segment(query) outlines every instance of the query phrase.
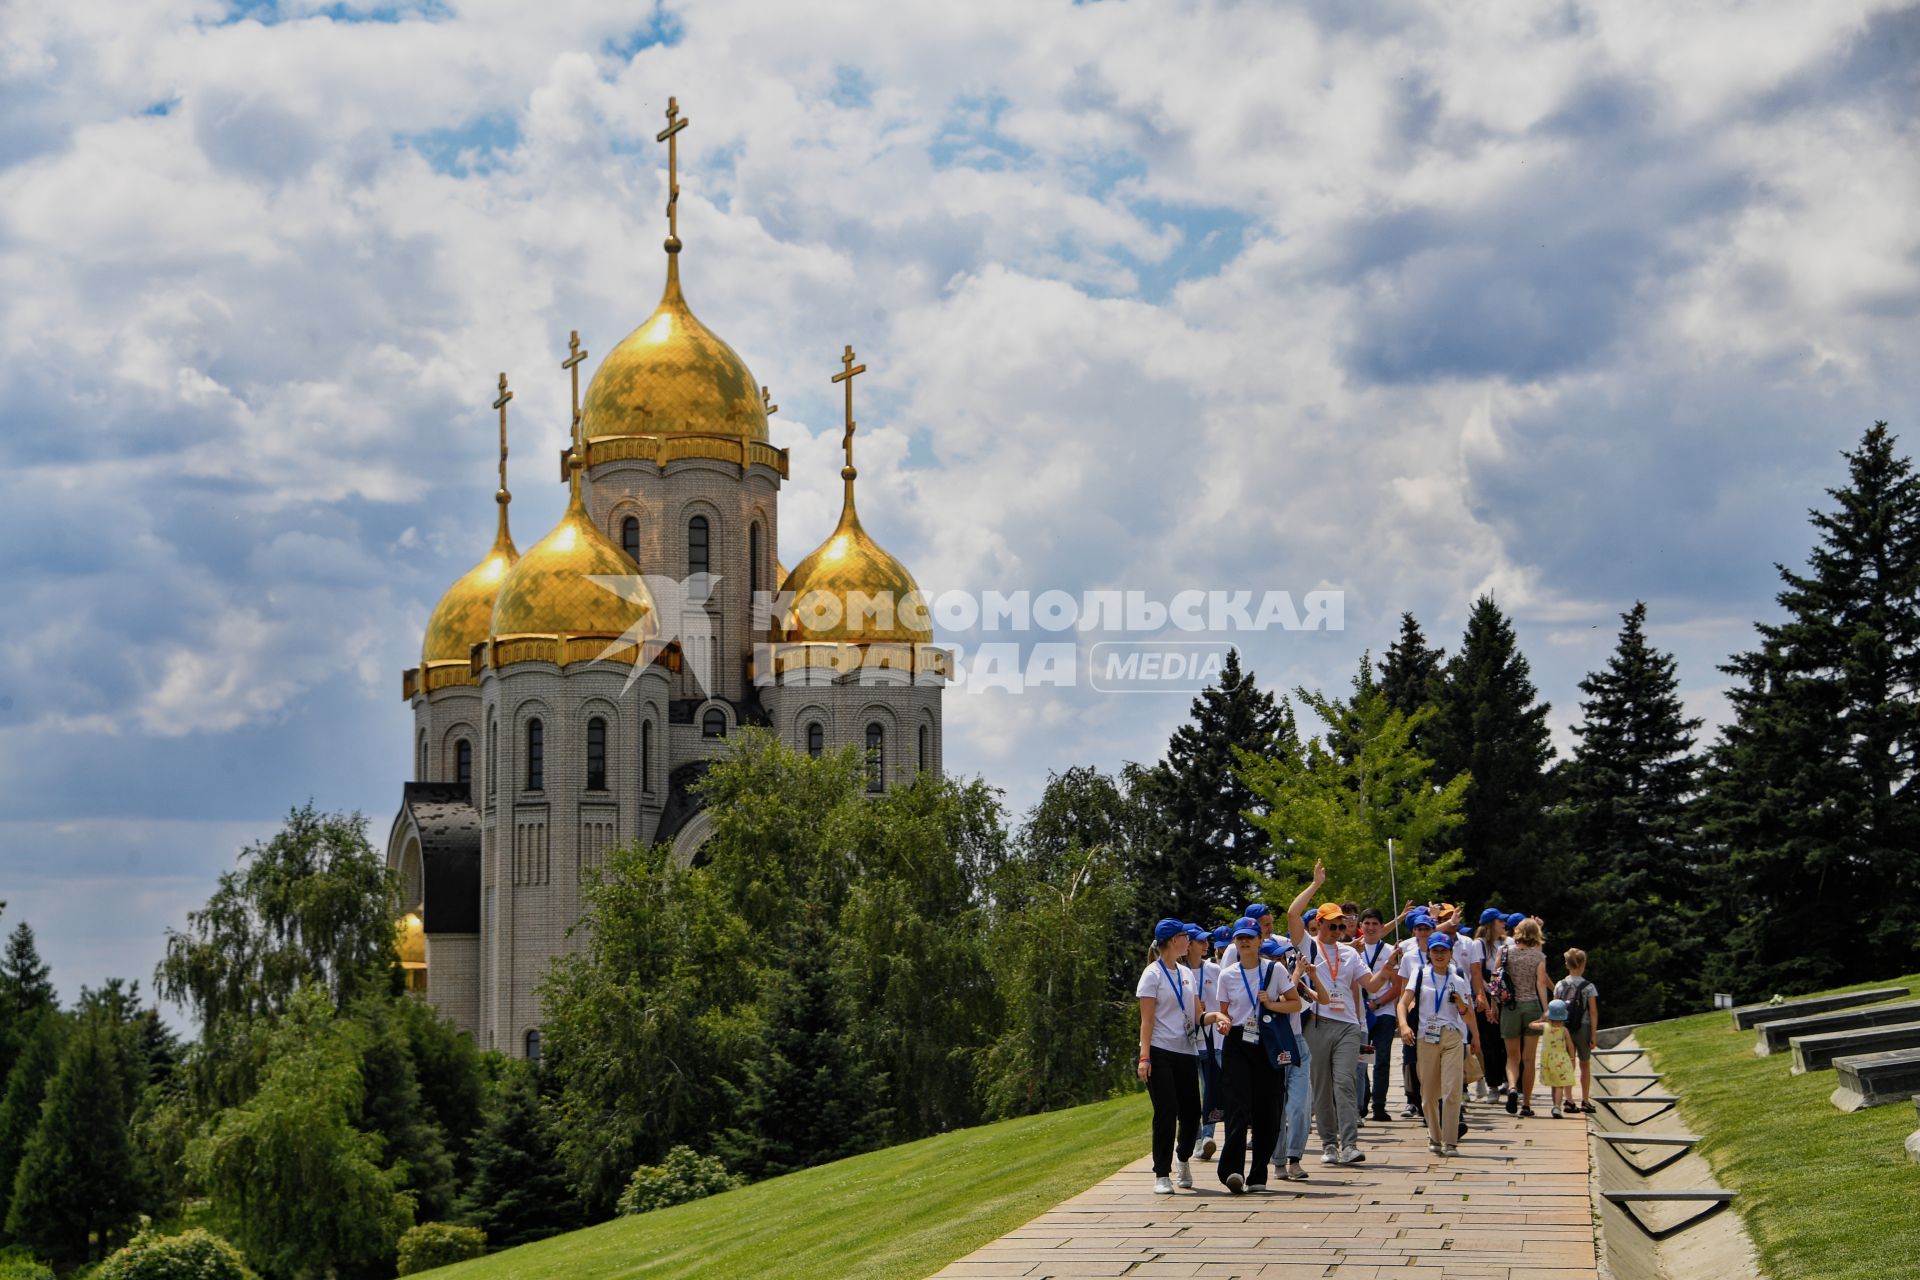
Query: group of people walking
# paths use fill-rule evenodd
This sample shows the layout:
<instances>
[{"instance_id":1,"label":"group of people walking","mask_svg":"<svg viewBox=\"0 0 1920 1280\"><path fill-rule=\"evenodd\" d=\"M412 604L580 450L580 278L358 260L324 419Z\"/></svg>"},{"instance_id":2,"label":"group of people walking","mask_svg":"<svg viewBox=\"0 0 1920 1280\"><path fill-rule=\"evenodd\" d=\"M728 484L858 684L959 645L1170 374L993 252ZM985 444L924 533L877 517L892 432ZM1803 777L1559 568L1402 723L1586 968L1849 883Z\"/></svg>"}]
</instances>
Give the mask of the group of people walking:
<instances>
[{"instance_id":1,"label":"group of people walking","mask_svg":"<svg viewBox=\"0 0 1920 1280\"><path fill-rule=\"evenodd\" d=\"M1321 1164L1350 1165L1365 1161L1358 1134L1364 1122L1387 1123L1393 1044L1399 1040L1405 1119L1425 1122L1432 1154L1452 1158L1468 1127L1462 1116L1469 1088L1513 1114L1532 1118L1536 1084L1551 1090L1549 1115L1556 1119L1592 1111L1590 1055L1598 1025L1598 989L1585 977L1586 953L1565 951L1566 977L1551 981L1540 919L1487 907L1474 926L1454 904L1408 905L1392 920L1348 902L1311 905L1325 883L1325 866L1316 864L1313 879L1286 909L1284 932L1267 904L1252 903L1234 923L1210 929L1170 918L1159 921L1136 992L1141 1008L1139 1075L1152 1097L1152 1154L1156 1193L1193 1188L1192 1157L1218 1160L1217 1177L1235 1195L1310 1176L1303 1165L1311 1131L1319 1140Z\"/></svg>"}]
</instances>

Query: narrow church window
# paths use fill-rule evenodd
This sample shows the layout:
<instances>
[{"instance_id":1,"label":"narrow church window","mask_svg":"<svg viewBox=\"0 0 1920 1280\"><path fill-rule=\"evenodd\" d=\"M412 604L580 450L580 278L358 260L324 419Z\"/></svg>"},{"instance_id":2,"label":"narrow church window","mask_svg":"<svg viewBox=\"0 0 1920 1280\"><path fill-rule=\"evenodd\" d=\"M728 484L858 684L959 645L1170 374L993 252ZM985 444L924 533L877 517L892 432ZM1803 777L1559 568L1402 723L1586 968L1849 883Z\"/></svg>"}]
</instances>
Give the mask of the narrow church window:
<instances>
[{"instance_id":1,"label":"narrow church window","mask_svg":"<svg viewBox=\"0 0 1920 1280\"><path fill-rule=\"evenodd\" d=\"M529 721L527 725L527 789L537 791L544 789L544 723L538 718Z\"/></svg>"},{"instance_id":2,"label":"narrow church window","mask_svg":"<svg viewBox=\"0 0 1920 1280\"><path fill-rule=\"evenodd\" d=\"M641 733L640 762L642 793L651 794L653 790L652 761L652 741L653 737L652 720L643 721Z\"/></svg>"},{"instance_id":3,"label":"narrow church window","mask_svg":"<svg viewBox=\"0 0 1920 1280\"><path fill-rule=\"evenodd\" d=\"M705 516L695 515L690 521L688 527L688 574L704 574L710 572L710 534L709 523Z\"/></svg>"},{"instance_id":4,"label":"narrow church window","mask_svg":"<svg viewBox=\"0 0 1920 1280\"><path fill-rule=\"evenodd\" d=\"M928 725L922 724L918 730L918 768L920 772L926 772L929 766L929 755L930 731Z\"/></svg>"},{"instance_id":5,"label":"narrow church window","mask_svg":"<svg viewBox=\"0 0 1920 1280\"><path fill-rule=\"evenodd\" d=\"M531 1029L526 1032L525 1039L525 1055L528 1063L539 1064L541 1057L542 1037L539 1029Z\"/></svg>"},{"instance_id":6,"label":"narrow church window","mask_svg":"<svg viewBox=\"0 0 1920 1280\"><path fill-rule=\"evenodd\" d=\"M606 721L598 716L589 720L587 728L587 777L586 786L588 790L601 791L606 789Z\"/></svg>"},{"instance_id":7,"label":"narrow church window","mask_svg":"<svg viewBox=\"0 0 1920 1280\"><path fill-rule=\"evenodd\" d=\"M884 728L879 722L868 722L865 731L866 746L869 758L867 788L869 792L883 791L884 758Z\"/></svg>"},{"instance_id":8,"label":"narrow church window","mask_svg":"<svg viewBox=\"0 0 1920 1280\"><path fill-rule=\"evenodd\" d=\"M756 522L750 526L749 549L749 600L762 590L761 579L761 526Z\"/></svg>"},{"instance_id":9,"label":"narrow church window","mask_svg":"<svg viewBox=\"0 0 1920 1280\"><path fill-rule=\"evenodd\" d=\"M812 722L807 726L806 735L806 748L809 755L814 758L819 758L824 752L824 728L819 722Z\"/></svg>"},{"instance_id":10,"label":"narrow church window","mask_svg":"<svg viewBox=\"0 0 1920 1280\"><path fill-rule=\"evenodd\" d=\"M424 730L419 734L418 761L416 779L422 781L428 781L428 752L426 734Z\"/></svg>"},{"instance_id":11,"label":"narrow church window","mask_svg":"<svg viewBox=\"0 0 1920 1280\"><path fill-rule=\"evenodd\" d=\"M717 708L711 708L704 713L702 723L702 737L715 738L726 736L726 718L724 713Z\"/></svg>"},{"instance_id":12,"label":"narrow church window","mask_svg":"<svg viewBox=\"0 0 1920 1280\"><path fill-rule=\"evenodd\" d=\"M498 764L497 721L490 714L487 727L488 757L488 796L494 795L497 790Z\"/></svg>"},{"instance_id":13,"label":"narrow church window","mask_svg":"<svg viewBox=\"0 0 1920 1280\"><path fill-rule=\"evenodd\" d=\"M637 563L640 546L640 526L637 517L629 516L623 520L621 528L621 547L628 557Z\"/></svg>"},{"instance_id":14,"label":"narrow church window","mask_svg":"<svg viewBox=\"0 0 1920 1280\"><path fill-rule=\"evenodd\" d=\"M471 786L472 752L470 741L462 737L455 744L455 783L466 788Z\"/></svg>"}]
</instances>

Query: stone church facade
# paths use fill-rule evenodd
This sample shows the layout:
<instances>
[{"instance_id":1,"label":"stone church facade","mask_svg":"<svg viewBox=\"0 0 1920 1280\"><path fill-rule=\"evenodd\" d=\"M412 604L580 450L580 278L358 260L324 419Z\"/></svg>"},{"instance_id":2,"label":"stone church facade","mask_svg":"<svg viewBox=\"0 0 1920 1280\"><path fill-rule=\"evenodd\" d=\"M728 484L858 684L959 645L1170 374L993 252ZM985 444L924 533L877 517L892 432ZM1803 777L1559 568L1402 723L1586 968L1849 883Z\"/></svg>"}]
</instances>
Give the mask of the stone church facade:
<instances>
[{"instance_id":1,"label":"stone church facade","mask_svg":"<svg viewBox=\"0 0 1920 1280\"><path fill-rule=\"evenodd\" d=\"M693 315L679 286L680 239L667 239L667 283L657 310L601 361L580 403L577 342L567 367L575 376L575 443L564 460L571 502L556 529L523 554L509 535L505 461L506 381L501 377L501 473L497 538L485 558L450 588L428 620L420 665L403 674L403 694L413 713L413 768L389 837L387 860L402 886L402 955L411 987L474 1036L479 1047L527 1057L539 1054L539 985L556 956L581 949L584 889L615 845L670 841L678 857L693 859L708 828L696 786L707 765L748 725L770 729L792 748L818 754L856 745L869 754L869 791L885 791L941 766L941 700L951 654L937 647L914 579L864 531L854 505L852 350L842 359L849 392L842 518L829 540L787 573L778 559L778 494L789 472L788 452L768 442L768 399L739 356ZM682 582L703 605L661 610L642 577Z\"/></svg>"}]
</instances>

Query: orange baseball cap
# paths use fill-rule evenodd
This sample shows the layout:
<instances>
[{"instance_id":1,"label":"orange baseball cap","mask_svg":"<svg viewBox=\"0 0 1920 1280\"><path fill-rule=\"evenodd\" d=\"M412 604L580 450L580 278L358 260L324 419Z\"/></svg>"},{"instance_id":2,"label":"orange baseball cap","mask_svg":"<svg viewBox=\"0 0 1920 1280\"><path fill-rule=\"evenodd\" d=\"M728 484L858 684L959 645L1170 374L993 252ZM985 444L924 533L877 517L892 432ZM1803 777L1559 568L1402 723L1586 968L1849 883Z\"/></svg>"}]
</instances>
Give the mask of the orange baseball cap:
<instances>
[{"instance_id":1,"label":"orange baseball cap","mask_svg":"<svg viewBox=\"0 0 1920 1280\"><path fill-rule=\"evenodd\" d=\"M1328 903L1322 905L1315 914L1323 922L1337 921L1344 917L1344 911L1338 904Z\"/></svg>"}]
</instances>

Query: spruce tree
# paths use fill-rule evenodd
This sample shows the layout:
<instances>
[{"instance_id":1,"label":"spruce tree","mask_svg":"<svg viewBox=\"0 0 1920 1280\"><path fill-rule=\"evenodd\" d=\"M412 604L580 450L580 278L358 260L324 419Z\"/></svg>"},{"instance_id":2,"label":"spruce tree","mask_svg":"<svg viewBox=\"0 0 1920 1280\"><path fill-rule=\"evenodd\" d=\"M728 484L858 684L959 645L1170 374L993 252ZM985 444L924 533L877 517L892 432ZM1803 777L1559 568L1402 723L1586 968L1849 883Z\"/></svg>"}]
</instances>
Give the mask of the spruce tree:
<instances>
[{"instance_id":1,"label":"spruce tree","mask_svg":"<svg viewBox=\"0 0 1920 1280\"><path fill-rule=\"evenodd\" d=\"M57 1012L43 1011L25 1031L21 1039L21 1050L0 1094L0 1238L4 1238L15 1178L26 1149L38 1122L47 1089L59 1065L66 1022Z\"/></svg>"},{"instance_id":2,"label":"spruce tree","mask_svg":"<svg viewBox=\"0 0 1920 1280\"><path fill-rule=\"evenodd\" d=\"M574 1229L583 1222L582 1208L558 1160L556 1143L531 1066L510 1062L495 1088L482 1126L471 1141L472 1176L458 1206L459 1220L485 1230L490 1248L506 1248Z\"/></svg>"},{"instance_id":3,"label":"spruce tree","mask_svg":"<svg viewBox=\"0 0 1920 1280\"><path fill-rule=\"evenodd\" d=\"M1444 671L1444 650L1438 647L1430 647L1419 623L1411 612L1402 612L1400 633L1379 665L1379 687L1390 709L1411 716L1423 706L1437 703Z\"/></svg>"},{"instance_id":4,"label":"spruce tree","mask_svg":"<svg viewBox=\"0 0 1920 1280\"><path fill-rule=\"evenodd\" d=\"M12 931L0 956L0 1084L2 1088L26 1036L38 1022L41 1013L57 1006L49 968L38 955L33 929L23 920Z\"/></svg>"},{"instance_id":5,"label":"spruce tree","mask_svg":"<svg viewBox=\"0 0 1920 1280\"><path fill-rule=\"evenodd\" d=\"M1848 483L1827 491L1833 505L1810 513L1817 539L1804 573L1778 566L1784 621L1758 624L1760 647L1734 657L1723 669L1740 682L1728 695L1735 714L1712 753L1706 804L1708 829L1737 921L1711 961L1717 984L1744 997L1805 990L1912 968L1920 952L1913 939L1920 922L1920 693L1920 481L1884 423L1876 423L1847 458ZM1858 924L1841 936L1807 922L1847 918Z\"/></svg>"},{"instance_id":6,"label":"spruce tree","mask_svg":"<svg viewBox=\"0 0 1920 1280\"><path fill-rule=\"evenodd\" d=\"M763 1005L765 1024L758 1038L758 1052L747 1061L735 1127L729 1129L725 1144L734 1157L729 1164L752 1177L770 1177L873 1149L884 1142L890 1122L886 1076L872 1062L865 1045L849 1032L848 1003L833 973L828 931L815 904L807 903L789 933L782 966L768 974Z\"/></svg>"},{"instance_id":7,"label":"spruce tree","mask_svg":"<svg viewBox=\"0 0 1920 1280\"><path fill-rule=\"evenodd\" d=\"M1616 648L1605 667L1580 682L1582 722L1572 730L1579 740L1566 773L1566 821L1572 857L1572 939L1592 947L1589 976L1600 986L1619 1022L1650 1020L1690 1010L1700 999L1705 897L1695 840L1692 802L1698 767L1693 748L1701 720L1686 716L1679 694L1675 658L1652 647L1645 636L1646 605L1638 602L1626 615Z\"/></svg>"},{"instance_id":8,"label":"spruce tree","mask_svg":"<svg viewBox=\"0 0 1920 1280\"><path fill-rule=\"evenodd\" d=\"M6 1224L7 1234L60 1266L78 1265L111 1251L116 1235L130 1226L141 1203L129 1138L126 1076L129 1066L122 1030L101 1017L81 1018L67 1042L15 1175Z\"/></svg>"},{"instance_id":9,"label":"spruce tree","mask_svg":"<svg viewBox=\"0 0 1920 1280\"><path fill-rule=\"evenodd\" d=\"M1548 704L1538 701L1526 658L1519 652L1512 625L1489 595L1474 601L1460 649L1447 664L1438 702L1439 712L1421 744L1435 759L1435 780L1446 781L1464 772L1472 776L1466 799L1466 819L1459 836L1468 869L1462 886L1469 906L1497 900L1511 908L1535 909L1554 886L1547 836L1548 768L1553 756L1547 725Z\"/></svg>"},{"instance_id":10,"label":"spruce tree","mask_svg":"<svg viewBox=\"0 0 1920 1280\"><path fill-rule=\"evenodd\" d=\"M355 1005L356 1019L364 1030L359 1055L361 1095L354 1127L382 1137L387 1160L402 1179L401 1187L415 1194L418 1221L442 1221L451 1210L456 1193L453 1161L435 1114L424 1102L405 1028L399 1024L392 997L371 997Z\"/></svg>"},{"instance_id":11,"label":"spruce tree","mask_svg":"<svg viewBox=\"0 0 1920 1280\"><path fill-rule=\"evenodd\" d=\"M1296 737L1291 706L1258 687L1251 672L1242 673L1237 650L1229 650L1218 684L1207 688L1191 704L1191 720L1174 730L1165 758L1143 775L1143 797L1161 811L1163 851L1156 861L1157 875L1141 877L1139 902L1177 904L1184 919L1224 906L1243 905L1251 884L1235 869L1243 867L1265 874L1273 867L1266 833L1243 815L1260 803L1236 773L1236 748L1264 757L1291 749Z\"/></svg>"}]
</instances>

